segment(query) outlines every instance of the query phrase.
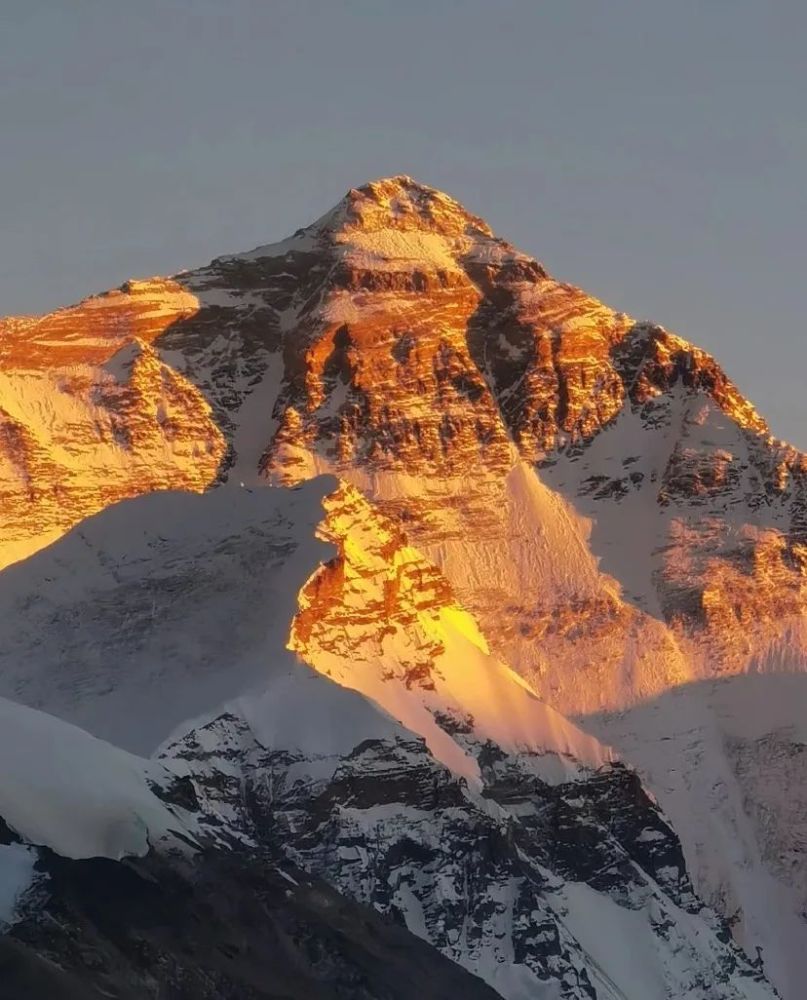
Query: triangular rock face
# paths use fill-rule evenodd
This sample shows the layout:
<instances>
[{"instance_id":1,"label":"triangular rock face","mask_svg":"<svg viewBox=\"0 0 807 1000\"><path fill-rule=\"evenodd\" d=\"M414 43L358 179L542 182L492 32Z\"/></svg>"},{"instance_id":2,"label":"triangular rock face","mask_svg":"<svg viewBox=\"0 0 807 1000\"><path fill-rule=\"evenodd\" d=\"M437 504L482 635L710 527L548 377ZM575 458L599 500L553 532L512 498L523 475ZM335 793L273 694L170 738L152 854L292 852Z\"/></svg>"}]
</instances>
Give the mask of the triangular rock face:
<instances>
[{"instance_id":1,"label":"triangular rock face","mask_svg":"<svg viewBox=\"0 0 807 1000\"><path fill-rule=\"evenodd\" d=\"M764 422L709 355L660 327L636 322L553 277L452 199L407 177L393 177L352 190L331 212L290 238L171 277L136 281L48 316L0 321L4 368L0 375L1 563L21 559L116 500L162 489L206 490L218 484L300 483L324 471L344 480L325 529L342 554L309 583L295 627L295 643L321 669L332 669L348 648L358 672L364 643L382 645L386 611L417 640L392 666L401 689L425 691L439 659L430 608L412 605L398 584L417 573L417 597L476 616L478 647L493 662L510 663L555 709L584 717L606 743L615 742L653 778L653 787L679 824L701 888L742 930L750 953L787 938L780 973L807 942L799 917L801 888L776 911L787 915L786 935L755 901L759 884L742 872L783 880L783 853L802 837L798 818L772 834L760 817L769 806L765 791L748 783L749 761L759 754L775 773L767 730L749 742L723 724L727 702L704 682L759 671L801 671L806 664L807 459L771 437ZM372 594L371 631L360 638L344 628L352 579ZM780 747L796 745L798 734L784 702L772 723ZM637 742L629 720L594 715L637 705L643 738ZM685 735L693 698L705 742L694 749ZM372 546L354 545L362 522L374 525ZM741 825L744 848L724 863ZM667 695L696 680L685 699ZM722 822L708 826L717 801ZM795 781L792 763L780 773Z\"/></svg>"}]
</instances>

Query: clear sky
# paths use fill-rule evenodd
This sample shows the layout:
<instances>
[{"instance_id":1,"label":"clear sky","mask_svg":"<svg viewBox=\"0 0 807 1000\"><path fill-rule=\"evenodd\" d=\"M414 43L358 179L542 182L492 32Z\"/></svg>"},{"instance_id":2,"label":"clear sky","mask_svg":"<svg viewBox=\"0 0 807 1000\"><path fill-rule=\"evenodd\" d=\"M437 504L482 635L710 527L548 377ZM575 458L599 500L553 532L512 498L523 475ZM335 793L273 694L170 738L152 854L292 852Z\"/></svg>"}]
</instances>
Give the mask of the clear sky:
<instances>
[{"instance_id":1,"label":"clear sky","mask_svg":"<svg viewBox=\"0 0 807 1000\"><path fill-rule=\"evenodd\" d=\"M142 274L167 273L286 235L331 207L347 190L377 176L404 172L451 193L506 237L542 260L555 273L640 318L656 320L710 350L769 419L776 433L807 449L807 341L804 334L807 124L807 4L800 0L190 0L0 0L0 314L43 311Z\"/></svg>"}]
</instances>

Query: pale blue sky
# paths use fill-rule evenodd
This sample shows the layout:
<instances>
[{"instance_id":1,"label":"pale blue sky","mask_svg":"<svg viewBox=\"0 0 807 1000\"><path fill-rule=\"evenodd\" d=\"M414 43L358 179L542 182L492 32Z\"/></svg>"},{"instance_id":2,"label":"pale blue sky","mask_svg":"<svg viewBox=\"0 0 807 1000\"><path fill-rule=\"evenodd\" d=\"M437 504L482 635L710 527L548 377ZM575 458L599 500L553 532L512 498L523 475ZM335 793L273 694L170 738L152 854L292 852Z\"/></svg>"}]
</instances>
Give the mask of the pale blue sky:
<instances>
[{"instance_id":1,"label":"pale blue sky","mask_svg":"<svg viewBox=\"0 0 807 1000\"><path fill-rule=\"evenodd\" d=\"M451 193L560 276L641 318L654 319L711 350L782 435L807 448L806 347L803 318L807 151L807 5L801 0L486 0L0 0L0 313L40 312L138 275L169 272L286 235L328 209L349 188L377 176L405 172Z\"/></svg>"}]
</instances>

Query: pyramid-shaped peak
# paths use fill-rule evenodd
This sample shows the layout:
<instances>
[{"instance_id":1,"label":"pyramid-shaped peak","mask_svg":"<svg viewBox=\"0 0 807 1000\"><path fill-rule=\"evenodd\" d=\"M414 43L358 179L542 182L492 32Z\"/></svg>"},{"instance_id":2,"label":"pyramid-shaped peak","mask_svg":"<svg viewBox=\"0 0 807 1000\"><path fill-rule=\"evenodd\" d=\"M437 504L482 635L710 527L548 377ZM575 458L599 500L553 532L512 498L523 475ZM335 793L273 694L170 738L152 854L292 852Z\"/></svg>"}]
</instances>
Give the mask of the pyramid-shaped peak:
<instances>
[{"instance_id":1,"label":"pyramid-shaped peak","mask_svg":"<svg viewBox=\"0 0 807 1000\"><path fill-rule=\"evenodd\" d=\"M448 194L403 174L399 174L370 181L349 190L333 208L312 223L281 242L259 246L251 251L219 260L246 260L277 256L298 252L328 252L328 248L346 252L347 248L362 249L374 255L378 262L390 258L422 259L427 264L438 250L442 265L456 266L460 257L529 259L496 235L483 219L473 214Z\"/></svg>"},{"instance_id":2,"label":"pyramid-shaped peak","mask_svg":"<svg viewBox=\"0 0 807 1000\"><path fill-rule=\"evenodd\" d=\"M494 235L485 221L471 213L455 199L440 190L417 181L408 175L401 174L370 181L357 188L352 188L330 215L337 225L363 228L423 229L447 236L467 235L473 232L490 236Z\"/></svg>"}]
</instances>

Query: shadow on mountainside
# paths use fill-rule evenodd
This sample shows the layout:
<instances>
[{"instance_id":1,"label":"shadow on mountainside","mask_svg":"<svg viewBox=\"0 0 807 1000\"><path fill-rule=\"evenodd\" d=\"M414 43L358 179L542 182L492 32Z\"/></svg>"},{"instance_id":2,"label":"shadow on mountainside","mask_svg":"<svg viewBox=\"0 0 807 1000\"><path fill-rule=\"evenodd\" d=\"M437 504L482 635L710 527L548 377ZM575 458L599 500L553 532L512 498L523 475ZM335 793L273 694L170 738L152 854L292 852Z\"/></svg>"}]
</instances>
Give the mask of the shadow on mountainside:
<instances>
[{"instance_id":1,"label":"shadow on mountainside","mask_svg":"<svg viewBox=\"0 0 807 1000\"><path fill-rule=\"evenodd\" d=\"M807 943L807 674L795 673L756 673L686 684L619 712L578 717L576 723L615 748L625 761L636 767L649 790L654 793L680 839L698 894L729 921L738 940L752 957L759 947L767 972L786 1000L795 1000L803 993L803 959Z\"/></svg>"},{"instance_id":2,"label":"shadow on mountainside","mask_svg":"<svg viewBox=\"0 0 807 1000\"><path fill-rule=\"evenodd\" d=\"M313 536L323 515L321 500L335 487L332 477L322 477L295 489L269 488L253 491L228 487L203 493L157 492L116 504L88 518L51 545L0 573L0 695L58 716L134 753L148 754L177 727L297 662L286 646L299 591L331 548Z\"/></svg>"},{"instance_id":3,"label":"shadow on mountainside","mask_svg":"<svg viewBox=\"0 0 807 1000\"><path fill-rule=\"evenodd\" d=\"M160 980L160 994L180 1000L247 998L254 1000L364 1000L380 996L392 1000L432 1000L461 995L469 1000L498 1000L498 993L401 925L339 894L328 884L294 868L285 859L281 869L256 848L248 851L206 852L195 857L192 873L152 852L145 858L128 858L124 864L102 858L72 861L43 850L39 866L48 879L47 923L34 917L21 920L0 941L0 999L99 1000L113 996L125 1000L154 996L155 971Z\"/></svg>"}]
</instances>

